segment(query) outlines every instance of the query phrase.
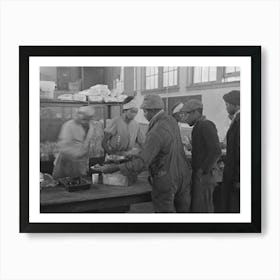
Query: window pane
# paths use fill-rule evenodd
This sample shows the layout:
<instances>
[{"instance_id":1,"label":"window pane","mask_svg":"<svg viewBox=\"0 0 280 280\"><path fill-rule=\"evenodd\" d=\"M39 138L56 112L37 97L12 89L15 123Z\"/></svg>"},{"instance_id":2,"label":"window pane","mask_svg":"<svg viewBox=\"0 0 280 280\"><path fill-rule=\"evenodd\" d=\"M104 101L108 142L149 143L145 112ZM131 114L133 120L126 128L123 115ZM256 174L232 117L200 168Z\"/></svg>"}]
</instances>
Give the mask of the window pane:
<instances>
[{"instance_id":1,"label":"window pane","mask_svg":"<svg viewBox=\"0 0 280 280\"><path fill-rule=\"evenodd\" d=\"M224 82L229 82L240 81L240 76L234 76L232 77L226 77L224 80Z\"/></svg>"},{"instance_id":2,"label":"window pane","mask_svg":"<svg viewBox=\"0 0 280 280\"><path fill-rule=\"evenodd\" d=\"M225 72L227 73L231 73L235 72L235 67L226 67Z\"/></svg>"},{"instance_id":3,"label":"window pane","mask_svg":"<svg viewBox=\"0 0 280 280\"><path fill-rule=\"evenodd\" d=\"M209 81L208 74L209 70L208 67L202 67L202 82L205 82Z\"/></svg>"},{"instance_id":4,"label":"window pane","mask_svg":"<svg viewBox=\"0 0 280 280\"><path fill-rule=\"evenodd\" d=\"M158 87L158 67L146 67L146 89L153 89Z\"/></svg>"},{"instance_id":5,"label":"window pane","mask_svg":"<svg viewBox=\"0 0 280 280\"><path fill-rule=\"evenodd\" d=\"M217 77L217 67L209 67L209 81L216 81Z\"/></svg>"},{"instance_id":6,"label":"window pane","mask_svg":"<svg viewBox=\"0 0 280 280\"><path fill-rule=\"evenodd\" d=\"M178 74L178 67L172 66L173 67L168 66L170 67L163 67L163 85L164 87L177 85L178 83L177 78Z\"/></svg>"},{"instance_id":7,"label":"window pane","mask_svg":"<svg viewBox=\"0 0 280 280\"><path fill-rule=\"evenodd\" d=\"M202 71L202 67L194 67L194 75L193 82L196 83L200 83L202 81L201 78Z\"/></svg>"},{"instance_id":8,"label":"window pane","mask_svg":"<svg viewBox=\"0 0 280 280\"><path fill-rule=\"evenodd\" d=\"M174 85L173 72L169 72L168 86L169 85L170 86Z\"/></svg>"}]
</instances>

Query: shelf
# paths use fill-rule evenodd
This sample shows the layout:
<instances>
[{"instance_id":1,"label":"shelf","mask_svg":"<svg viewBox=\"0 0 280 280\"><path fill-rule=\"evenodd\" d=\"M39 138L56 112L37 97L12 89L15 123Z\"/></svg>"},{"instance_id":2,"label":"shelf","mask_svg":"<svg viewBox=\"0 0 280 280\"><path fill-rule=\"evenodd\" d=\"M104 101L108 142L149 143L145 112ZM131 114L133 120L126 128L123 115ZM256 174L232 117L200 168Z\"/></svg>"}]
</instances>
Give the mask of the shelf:
<instances>
[{"instance_id":1,"label":"shelf","mask_svg":"<svg viewBox=\"0 0 280 280\"><path fill-rule=\"evenodd\" d=\"M121 102L98 102L84 101L66 100L48 99L40 99L40 103L41 107L62 105L62 106L81 105L88 105L105 106L121 106L124 104Z\"/></svg>"}]
</instances>

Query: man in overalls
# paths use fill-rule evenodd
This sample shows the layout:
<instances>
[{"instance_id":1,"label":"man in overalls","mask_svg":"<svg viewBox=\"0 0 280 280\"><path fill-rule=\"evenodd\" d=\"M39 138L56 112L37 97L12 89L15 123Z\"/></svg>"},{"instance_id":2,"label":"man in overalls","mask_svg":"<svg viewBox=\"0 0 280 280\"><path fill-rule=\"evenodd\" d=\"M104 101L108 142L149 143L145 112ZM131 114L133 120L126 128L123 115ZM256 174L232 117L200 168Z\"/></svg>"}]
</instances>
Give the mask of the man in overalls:
<instances>
[{"instance_id":1,"label":"man in overalls","mask_svg":"<svg viewBox=\"0 0 280 280\"><path fill-rule=\"evenodd\" d=\"M191 169L185 156L181 140L179 128L175 119L163 111L164 103L159 95L146 95L141 107L144 111L144 116L149 122L149 127L146 135L146 139L142 150L139 155L133 157L131 161L118 165L114 165L103 168L103 173L111 173L119 170L125 175L135 172L139 174L143 169L148 168L150 176L149 177L152 188L152 200L155 212L189 212L191 199L190 194Z\"/></svg>"}]
</instances>

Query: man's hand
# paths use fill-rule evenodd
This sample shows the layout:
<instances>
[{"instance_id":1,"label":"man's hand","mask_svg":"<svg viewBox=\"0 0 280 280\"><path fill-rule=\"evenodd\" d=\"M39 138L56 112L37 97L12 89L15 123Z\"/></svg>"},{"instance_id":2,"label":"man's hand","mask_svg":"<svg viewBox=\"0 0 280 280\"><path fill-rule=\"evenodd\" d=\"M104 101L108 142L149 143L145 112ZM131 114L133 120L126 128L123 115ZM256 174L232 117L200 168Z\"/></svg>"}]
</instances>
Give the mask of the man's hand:
<instances>
[{"instance_id":1,"label":"man's hand","mask_svg":"<svg viewBox=\"0 0 280 280\"><path fill-rule=\"evenodd\" d=\"M119 171L119 168L117 164L112 164L108 165L103 165L105 166L96 165L94 166L94 170L97 171L101 172L105 174L108 174L113 173Z\"/></svg>"},{"instance_id":2,"label":"man's hand","mask_svg":"<svg viewBox=\"0 0 280 280\"><path fill-rule=\"evenodd\" d=\"M109 173L107 174L113 173L119 171L119 168L117 164L113 164L105 166L102 172L105 174Z\"/></svg>"}]
</instances>

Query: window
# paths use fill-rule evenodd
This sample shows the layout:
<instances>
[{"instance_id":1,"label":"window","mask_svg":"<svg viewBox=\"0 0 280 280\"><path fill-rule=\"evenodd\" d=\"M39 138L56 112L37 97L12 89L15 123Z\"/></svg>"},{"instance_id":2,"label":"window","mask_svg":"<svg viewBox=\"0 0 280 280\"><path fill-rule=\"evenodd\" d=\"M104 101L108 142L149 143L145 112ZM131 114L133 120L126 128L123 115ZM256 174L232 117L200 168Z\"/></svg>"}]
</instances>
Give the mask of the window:
<instances>
[{"instance_id":1,"label":"window","mask_svg":"<svg viewBox=\"0 0 280 280\"><path fill-rule=\"evenodd\" d=\"M224 74L222 80L222 82L227 82L240 81L240 67L224 67Z\"/></svg>"},{"instance_id":2,"label":"window","mask_svg":"<svg viewBox=\"0 0 280 280\"><path fill-rule=\"evenodd\" d=\"M193 82L194 84L201 83L209 82L213 82L217 80L217 67L194 67L193 76Z\"/></svg>"},{"instance_id":3,"label":"window","mask_svg":"<svg viewBox=\"0 0 280 280\"><path fill-rule=\"evenodd\" d=\"M207 84L212 87L214 85L232 82L239 82L240 80L240 67L234 66L233 68L232 66L228 67L214 67L210 66L212 67L191 67L190 70L190 86L203 86Z\"/></svg>"},{"instance_id":4,"label":"window","mask_svg":"<svg viewBox=\"0 0 280 280\"><path fill-rule=\"evenodd\" d=\"M113 87L119 91L119 92L123 92L124 90L124 67L121 67L120 71L120 75L118 79L114 80L113 85Z\"/></svg>"},{"instance_id":5,"label":"window","mask_svg":"<svg viewBox=\"0 0 280 280\"><path fill-rule=\"evenodd\" d=\"M166 87L178 85L178 67L163 67L163 87Z\"/></svg>"},{"instance_id":6,"label":"window","mask_svg":"<svg viewBox=\"0 0 280 280\"><path fill-rule=\"evenodd\" d=\"M149 90L158 88L158 85L159 71L158 67L146 67L145 70L145 86L146 90Z\"/></svg>"}]
</instances>

